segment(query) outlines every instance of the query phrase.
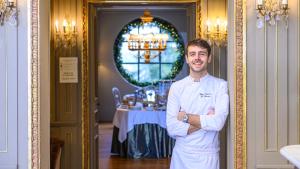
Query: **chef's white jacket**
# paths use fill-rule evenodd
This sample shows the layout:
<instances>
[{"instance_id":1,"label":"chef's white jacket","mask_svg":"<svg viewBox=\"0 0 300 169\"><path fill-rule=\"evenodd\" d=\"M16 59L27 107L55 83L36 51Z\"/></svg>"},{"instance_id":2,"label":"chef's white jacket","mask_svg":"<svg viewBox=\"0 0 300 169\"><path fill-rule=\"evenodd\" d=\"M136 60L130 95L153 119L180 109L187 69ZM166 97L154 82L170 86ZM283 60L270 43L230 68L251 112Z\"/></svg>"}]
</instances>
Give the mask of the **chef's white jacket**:
<instances>
[{"instance_id":1,"label":"chef's white jacket","mask_svg":"<svg viewBox=\"0 0 300 169\"><path fill-rule=\"evenodd\" d=\"M228 114L229 104L229 100L227 82L223 80L207 74L198 81L196 82L190 75L183 79L172 84L168 95L167 112L167 130L170 136L176 139L175 146L173 150L171 164L171 169L219 169L219 132L223 127ZM201 129L188 135L187 132L190 124L177 120L178 111L184 111L187 113L200 115ZM214 109L215 113L214 115L207 115L210 109Z\"/></svg>"}]
</instances>

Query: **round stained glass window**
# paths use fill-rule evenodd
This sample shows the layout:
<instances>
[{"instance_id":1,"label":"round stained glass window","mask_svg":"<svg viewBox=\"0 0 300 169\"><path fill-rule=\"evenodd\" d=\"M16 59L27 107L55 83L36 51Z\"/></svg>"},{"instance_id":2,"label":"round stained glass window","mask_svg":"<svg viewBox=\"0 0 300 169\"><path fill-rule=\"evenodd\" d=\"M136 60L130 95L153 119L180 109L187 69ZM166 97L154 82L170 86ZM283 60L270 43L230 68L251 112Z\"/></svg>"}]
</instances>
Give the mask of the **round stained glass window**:
<instances>
[{"instance_id":1,"label":"round stained glass window","mask_svg":"<svg viewBox=\"0 0 300 169\"><path fill-rule=\"evenodd\" d=\"M140 19L133 20L122 28L115 41L114 46L114 58L116 66L118 70L125 80L134 85L141 86L146 86L157 83L159 80L172 79L179 73L182 68L184 61L184 45L182 37L178 33L176 29L173 25L166 21L155 17L151 23L145 24L143 25ZM166 49L160 52L158 51L149 51L152 58L149 63L146 63L144 58L145 52L144 50L135 50L133 51L128 49L128 38L130 34L150 34L148 33L159 34L168 34L169 38L167 42L167 46Z\"/></svg>"}]
</instances>

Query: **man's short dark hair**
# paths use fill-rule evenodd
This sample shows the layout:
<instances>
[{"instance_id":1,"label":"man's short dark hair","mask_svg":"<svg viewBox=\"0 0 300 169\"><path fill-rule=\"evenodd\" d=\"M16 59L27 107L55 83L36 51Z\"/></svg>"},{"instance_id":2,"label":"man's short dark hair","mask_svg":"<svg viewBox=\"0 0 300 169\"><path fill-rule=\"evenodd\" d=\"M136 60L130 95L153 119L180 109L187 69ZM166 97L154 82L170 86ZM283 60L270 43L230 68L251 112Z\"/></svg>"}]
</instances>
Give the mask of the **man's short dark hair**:
<instances>
[{"instance_id":1,"label":"man's short dark hair","mask_svg":"<svg viewBox=\"0 0 300 169\"><path fill-rule=\"evenodd\" d=\"M188 56L188 47L193 46L195 46L207 49L208 55L209 57L211 53L211 48L209 44L206 40L202 39L195 39L193 40L188 42L188 44L186 49L186 53Z\"/></svg>"}]
</instances>

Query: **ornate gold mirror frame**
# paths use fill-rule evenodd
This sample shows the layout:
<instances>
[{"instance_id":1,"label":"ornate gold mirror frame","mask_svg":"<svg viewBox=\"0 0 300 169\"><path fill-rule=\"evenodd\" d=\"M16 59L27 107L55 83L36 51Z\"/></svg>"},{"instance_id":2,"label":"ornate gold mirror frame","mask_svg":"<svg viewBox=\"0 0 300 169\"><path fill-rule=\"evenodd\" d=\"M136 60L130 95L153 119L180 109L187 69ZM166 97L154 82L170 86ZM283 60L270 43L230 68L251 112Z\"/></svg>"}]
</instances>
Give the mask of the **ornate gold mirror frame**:
<instances>
[{"instance_id":1,"label":"ornate gold mirror frame","mask_svg":"<svg viewBox=\"0 0 300 169\"><path fill-rule=\"evenodd\" d=\"M234 0L234 23L233 27L234 31L233 39L234 51L234 82L229 84L234 84L234 92L233 90L234 100L232 100L234 109L234 113L230 113L234 116L234 128L233 132L234 140L234 169L247 169L246 148L246 67L246 0ZM39 84L40 76L39 71L40 67L39 54L39 36L38 13L38 0L30 0L31 11L30 30L31 34L30 45L32 50L30 58L31 60L31 66L30 70L31 74L30 113L30 122L31 128L29 129L31 141L30 144L30 157L29 168L36 169L40 169L40 91L39 93L40 88ZM82 169L89 168L89 111L89 96L88 89L89 85L88 78L88 28L88 7L89 3L126 3L126 1L107 1L103 0L93 1L83 0L82 9L83 15L83 19L82 23L83 27L83 35L82 66L81 64L82 72L82 134ZM192 0L188 1L184 0L154 1L149 0L147 1L139 1L127 1L127 3L139 3L143 2L152 3L195 3L197 8L196 26L197 36L199 37L201 32L200 21L200 0Z\"/></svg>"},{"instance_id":2,"label":"ornate gold mirror frame","mask_svg":"<svg viewBox=\"0 0 300 169\"><path fill-rule=\"evenodd\" d=\"M234 146L234 160L233 165L235 169L247 169L246 148L246 73L246 0L234 0L234 25L232 26L234 30L233 40L234 50L234 66L233 70L234 78L234 82L229 82L229 85L234 85L234 91L229 91L233 95L234 100L231 100L234 112L230 114L234 116L234 122L232 122L234 127L232 135L234 139L233 148ZM89 148L90 141L89 136L90 126L89 122L90 118L89 113L89 78L88 47L89 47L88 40L88 20L89 6L92 4L119 4L123 3L125 4L138 3L159 4L163 4L194 3L196 7L196 36L200 38L201 32L201 13L200 0L145 0L141 1L137 0L124 1L118 0L82 0L82 21L83 29L82 34L83 34L81 67L82 83L82 149L82 169L90 169L89 161L90 162Z\"/></svg>"}]
</instances>

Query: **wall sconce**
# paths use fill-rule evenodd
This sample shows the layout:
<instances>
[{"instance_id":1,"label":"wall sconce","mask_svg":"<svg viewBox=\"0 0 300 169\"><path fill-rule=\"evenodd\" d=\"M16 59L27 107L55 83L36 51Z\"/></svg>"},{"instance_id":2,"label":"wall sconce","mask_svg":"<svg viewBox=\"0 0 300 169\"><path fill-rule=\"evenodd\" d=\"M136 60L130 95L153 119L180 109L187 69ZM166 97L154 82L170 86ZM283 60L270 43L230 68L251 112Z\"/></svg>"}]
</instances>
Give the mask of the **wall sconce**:
<instances>
[{"instance_id":1,"label":"wall sconce","mask_svg":"<svg viewBox=\"0 0 300 169\"><path fill-rule=\"evenodd\" d=\"M17 10L16 6L14 2L14 0L0 0L0 26L3 26L5 21L6 21L10 24L15 26L16 24L17 26Z\"/></svg>"},{"instance_id":2,"label":"wall sconce","mask_svg":"<svg viewBox=\"0 0 300 169\"><path fill-rule=\"evenodd\" d=\"M55 21L55 32L56 38L55 36L56 43L56 47L64 46L65 47L72 47L76 45L76 39L77 35L76 26L76 22L74 21L71 22L64 19L62 23L60 25L58 20Z\"/></svg>"},{"instance_id":3,"label":"wall sconce","mask_svg":"<svg viewBox=\"0 0 300 169\"><path fill-rule=\"evenodd\" d=\"M211 19L210 21L209 18L206 22L205 36L209 43L212 44L214 43L215 44L220 47L222 46L226 46L227 44L227 21L225 20L220 20L218 17L213 23Z\"/></svg>"},{"instance_id":4,"label":"wall sconce","mask_svg":"<svg viewBox=\"0 0 300 169\"><path fill-rule=\"evenodd\" d=\"M264 21L266 21L271 25L275 25L277 21L284 20L286 24L286 28L288 25L288 1L286 0L278 1L280 0L257 0L257 28L262 28L264 25Z\"/></svg>"}]
</instances>

